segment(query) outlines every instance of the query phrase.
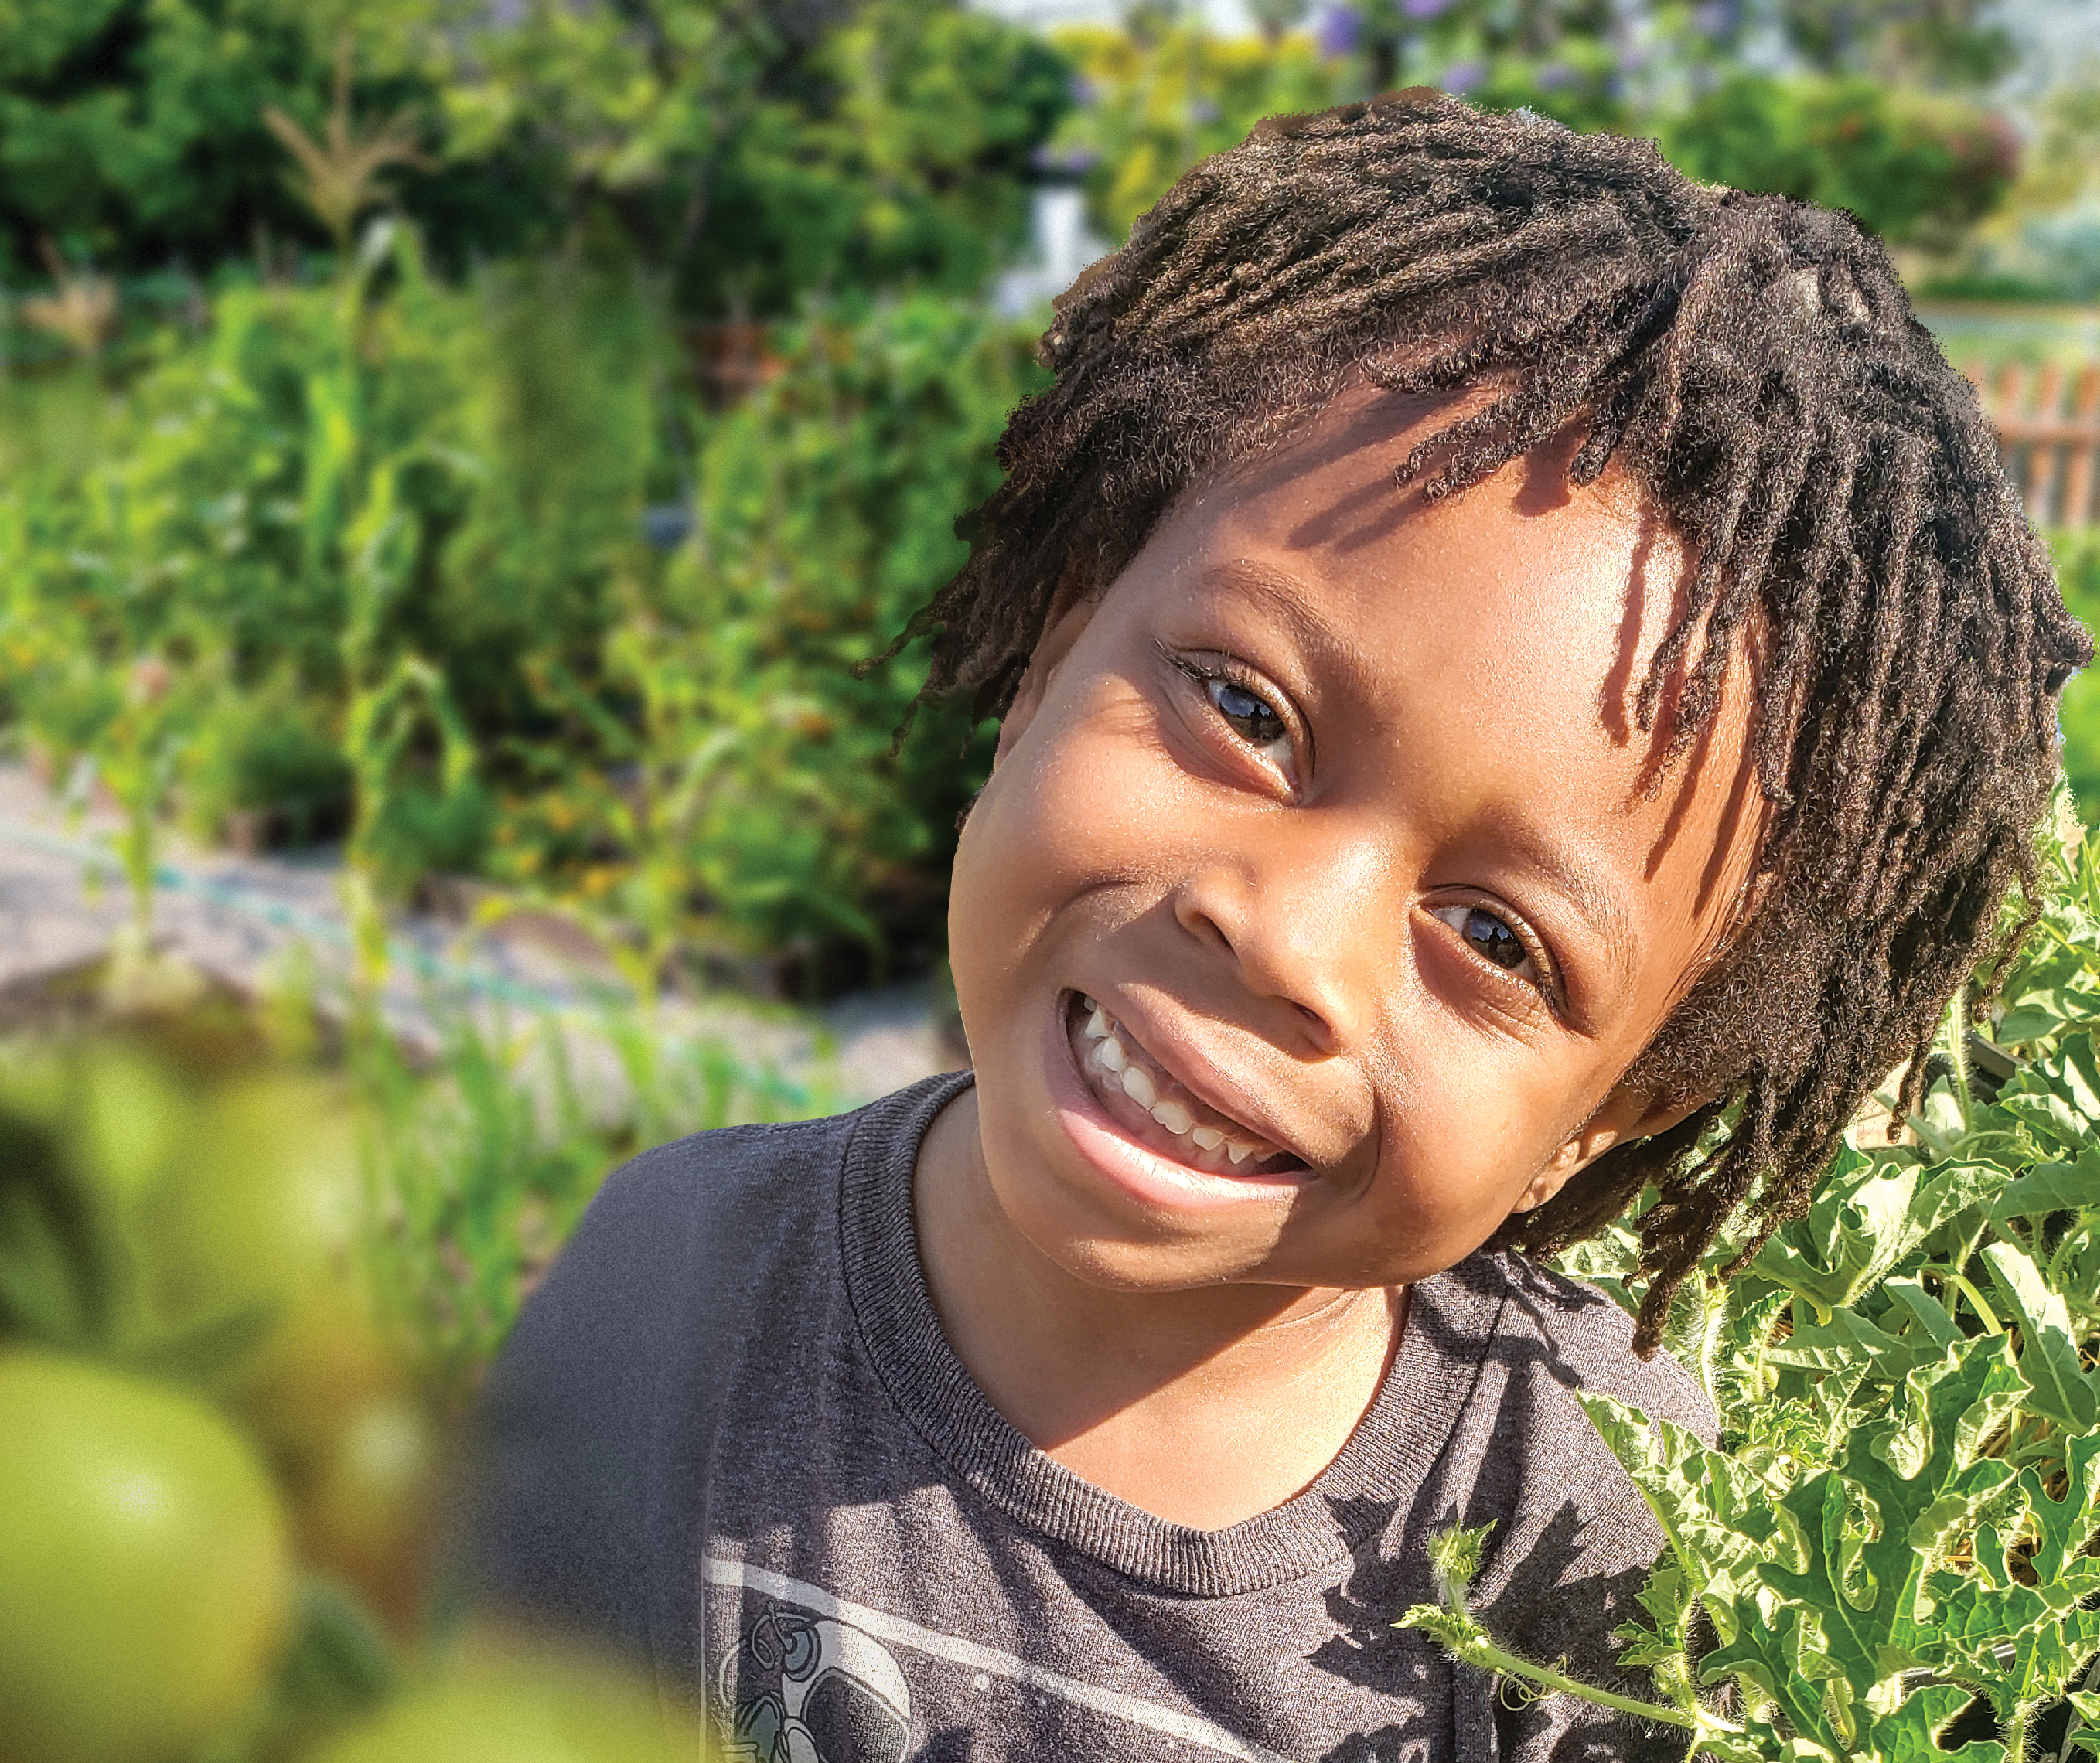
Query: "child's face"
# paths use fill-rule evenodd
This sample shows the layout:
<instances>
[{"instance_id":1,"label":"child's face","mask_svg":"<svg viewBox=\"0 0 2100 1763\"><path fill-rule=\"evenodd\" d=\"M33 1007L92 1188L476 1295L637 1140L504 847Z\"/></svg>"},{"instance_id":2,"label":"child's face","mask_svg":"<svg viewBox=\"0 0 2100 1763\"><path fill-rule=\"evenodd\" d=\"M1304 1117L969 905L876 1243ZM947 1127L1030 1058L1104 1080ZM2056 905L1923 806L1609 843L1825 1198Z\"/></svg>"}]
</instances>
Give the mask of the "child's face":
<instances>
[{"instance_id":1,"label":"child's face","mask_svg":"<svg viewBox=\"0 0 2100 1763\"><path fill-rule=\"evenodd\" d=\"M977 1072L980 1148L997 1204L1039 1250L1088 1281L1140 1290L1242 1282L1309 1286L1399 1285L1451 1265L1616 1141L1667 1123L1617 1083L1723 931L1754 853L1762 811L1745 755L1743 666L1712 734L1652 789L1658 743L1635 727L1632 702L1670 616L1682 558L1622 488L1566 491L1561 452L1520 461L1465 496L1432 504L1395 488L1392 469L1440 412L1357 396L1280 451L1186 496L1109 590L1055 621L1004 729L995 774L967 823L956 866L950 932L958 994Z\"/></svg>"}]
</instances>

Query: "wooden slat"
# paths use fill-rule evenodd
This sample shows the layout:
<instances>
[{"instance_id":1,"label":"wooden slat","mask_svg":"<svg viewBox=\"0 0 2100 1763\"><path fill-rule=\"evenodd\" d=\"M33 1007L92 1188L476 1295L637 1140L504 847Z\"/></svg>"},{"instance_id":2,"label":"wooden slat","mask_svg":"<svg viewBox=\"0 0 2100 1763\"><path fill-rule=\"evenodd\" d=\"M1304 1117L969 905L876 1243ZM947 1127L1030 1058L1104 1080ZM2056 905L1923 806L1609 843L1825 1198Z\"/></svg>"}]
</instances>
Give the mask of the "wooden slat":
<instances>
[{"instance_id":1,"label":"wooden slat","mask_svg":"<svg viewBox=\"0 0 2100 1763\"><path fill-rule=\"evenodd\" d=\"M2051 518L2062 454L2061 446L2031 437L2025 502L2030 519L2037 524L2046 524ZM2038 373L2034 399L2034 419L2038 425L2060 417L2064 379L2061 364L2053 359L2044 363Z\"/></svg>"},{"instance_id":2,"label":"wooden slat","mask_svg":"<svg viewBox=\"0 0 2100 1763\"><path fill-rule=\"evenodd\" d=\"M1991 363L1973 358L1959 364L1959 370L1976 390L1981 408L1997 438L2006 471L2033 522L2042 524L2089 528L2100 526L2100 360L2067 372L2061 363L2046 363L2037 373L2020 362Z\"/></svg>"},{"instance_id":3,"label":"wooden slat","mask_svg":"<svg viewBox=\"0 0 2100 1763\"><path fill-rule=\"evenodd\" d=\"M1996 425L2005 467L2015 491L2024 503L2030 472L2032 448L2011 430L2027 413L2025 394L2029 374L2024 364L2014 361L2001 364L1996 378L1995 395L1988 400Z\"/></svg>"},{"instance_id":4,"label":"wooden slat","mask_svg":"<svg viewBox=\"0 0 2100 1763\"><path fill-rule=\"evenodd\" d=\"M2093 483L2096 452L2100 452L2100 362L2089 363L2080 372L2075 384L2071 413L2073 424L2085 428L2084 439L2070 440L2065 447L2066 464L2061 519L2065 526L2080 527L2100 523L2100 512L2093 505Z\"/></svg>"}]
</instances>

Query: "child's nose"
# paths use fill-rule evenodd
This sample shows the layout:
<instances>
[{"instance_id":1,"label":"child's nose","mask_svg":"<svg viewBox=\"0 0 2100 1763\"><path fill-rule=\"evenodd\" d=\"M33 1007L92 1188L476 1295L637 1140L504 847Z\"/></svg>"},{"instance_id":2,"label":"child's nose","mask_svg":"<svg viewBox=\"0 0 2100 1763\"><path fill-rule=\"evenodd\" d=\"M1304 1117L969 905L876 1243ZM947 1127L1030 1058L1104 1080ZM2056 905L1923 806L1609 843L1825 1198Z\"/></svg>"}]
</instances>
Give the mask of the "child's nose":
<instances>
[{"instance_id":1,"label":"child's nose","mask_svg":"<svg viewBox=\"0 0 2100 1763\"><path fill-rule=\"evenodd\" d=\"M1173 902L1176 923L1235 966L1241 983L1255 995L1288 1003L1314 1051L1332 1056L1357 1044L1375 1017L1378 976L1389 971L1387 947L1405 914L1388 896L1391 866L1378 848L1344 837L1255 852L1218 853L1194 870L1177 886Z\"/></svg>"}]
</instances>

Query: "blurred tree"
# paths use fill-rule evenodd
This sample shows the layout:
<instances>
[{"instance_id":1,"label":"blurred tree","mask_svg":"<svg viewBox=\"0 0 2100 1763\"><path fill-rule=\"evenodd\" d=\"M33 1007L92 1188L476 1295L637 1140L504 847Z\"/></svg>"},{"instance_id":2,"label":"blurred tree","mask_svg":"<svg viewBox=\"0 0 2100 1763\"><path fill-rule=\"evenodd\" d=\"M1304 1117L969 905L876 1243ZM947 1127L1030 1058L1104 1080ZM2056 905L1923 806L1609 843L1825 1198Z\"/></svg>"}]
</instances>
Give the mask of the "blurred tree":
<instances>
[{"instance_id":1,"label":"blurred tree","mask_svg":"<svg viewBox=\"0 0 2100 1763\"><path fill-rule=\"evenodd\" d=\"M1055 42L1079 70L1088 100L1064 121L1053 148L1066 161L1089 165L1087 191L1093 220L1109 237L1120 241L1130 226L1194 161L1238 143L1263 116L1318 109L1344 96L1345 64L1323 58L1304 37L1287 37L1271 45L1257 39L1213 37L1197 25L1180 24L1150 41L1129 32L1080 27L1058 33Z\"/></svg>"},{"instance_id":2,"label":"blurred tree","mask_svg":"<svg viewBox=\"0 0 2100 1763\"><path fill-rule=\"evenodd\" d=\"M1811 65L1823 73L1870 77L1892 83L1975 88L1988 86L2011 68L2018 55L2012 33L1996 17L1999 0L1781 0L1780 15L1788 40Z\"/></svg>"},{"instance_id":3,"label":"blurred tree","mask_svg":"<svg viewBox=\"0 0 2100 1763\"><path fill-rule=\"evenodd\" d=\"M463 159L506 153L556 184L571 236L595 249L624 251L663 277L680 310L704 315L783 313L809 291L911 281L973 291L1025 227L1028 161L1066 104L1070 74L1058 57L1034 35L946 0L818 0L736 7L713 0L636 0L598 8L524 0L505 21L454 34L445 90L453 154Z\"/></svg>"},{"instance_id":4,"label":"blurred tree","mask_svg":"<svg viewBox=\"0 0 2100 1763\"><path fill-rule=\"evenodd\" d=\"M1613 0L1353 0L1324 19L1321 34L1330 52L1352 63L1342 82L1357 91L1373 92L1412 84L1432 84L1497 108L1527 106L1581 128L1621 126L1626 115L1621 99L1630 12ZM1683 9L1666 0L1647 13L1674 15Z\"/></svg>"},{"instance_id":5,"label":"blurred tree","mask_svg":"<svg viewBox=\"0 0 2100 1763\"><path fill-rule=\"evenodd\" d=\"M119 273L157 270L175 258L201 270L254 251L262 234L314 236L314 223L282 180L285 157L263 118L272 105L317 128L328 109L335 12L355 26L360 68L371 70L353 94L360 109L388 113L414 104L428 108L435 94L404 56L422 0L376 0L347 9L337 0L5 0L0 6L0 272L20 276L38 260L39 240L50 236L70 256ZM456 190L446 196L456 208L474 204Z\"/></svg>"},{"instance_id":6,"label":"blurred tree","mask_svg":"<svg viewBox=\"0 0 2100 1763\"><path fill-rule=\"evenodd\" d=\"M1866 227L1892 242L1942 249L2003 200L2018 168L2018 142L2004 121L1961 99L1896 92L1864 79L1783 79L1742 73L1729 79L1662 126L1663 147L1674 162L1694 177L1754 191L1790 195L1848 209Z\"/></svg>"},{"instance_id":7,"label":"blurred tree","mask_svg":"<svg viewBox=\"0 0 2100 1763\"><path fill-rule=\"evenodd\" d=\"M0 275L28 272L46 236L73 258L124 274L158 270L176 258L201 271L251 254L266 236L339 241L342 229L287 185L294 170L335 216L324 161L367 174L353 207L368 196L371 150L399 161L415 141L430 162L399 173L398 196L446 268L561 244L653 271L693 314L786 312L810 291L909 281L973 290L1025 226L1029 160L1067 102L1068 71L1039 37L946 0L624 0L595 7L531 0L501 8L461 0L0 0ZM334 65L338 40L352 44L357 76L339 100ZM351 116L390 119L374 133L326 144Z\"/></svg>"},{"instance_id":8,"label":"blurred tree","mask_svg":"<svg viewBox=\"0 0 2100 1763\"><path fill-rule=\"evenodd\" d=\"M1286 33L1304 24L1310 8L1310 0L1249 0L1248 10L1265 42L1273 48Z\"/></svg>"}]
</instances>

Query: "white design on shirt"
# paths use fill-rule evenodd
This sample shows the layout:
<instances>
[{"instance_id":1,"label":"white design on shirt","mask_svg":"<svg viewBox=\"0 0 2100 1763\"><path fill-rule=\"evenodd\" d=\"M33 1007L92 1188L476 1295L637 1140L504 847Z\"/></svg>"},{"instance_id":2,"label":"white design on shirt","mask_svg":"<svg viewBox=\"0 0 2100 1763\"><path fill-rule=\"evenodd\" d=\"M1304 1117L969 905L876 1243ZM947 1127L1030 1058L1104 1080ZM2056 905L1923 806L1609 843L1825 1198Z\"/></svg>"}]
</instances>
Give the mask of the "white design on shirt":
<instances>
[{"instance_id":1,"label":"white design on shirt","mask_svg":"<svg viewBox=\"0 0 2100 1763\"><path fill-rule=\"evenodd\" d=\"M752 1591L882 1641L981 1673L1004 1678L1094 1712L1111 1717L1245 1763L1293 1763L1290 1760L1193 1715L1076 1680L977 1642L932 1630L911 1620L834 1594L819 1587L739 1561L709 1555L704 1561L704 1578L711 1585Z\"/></svg>"}]
</instances>

